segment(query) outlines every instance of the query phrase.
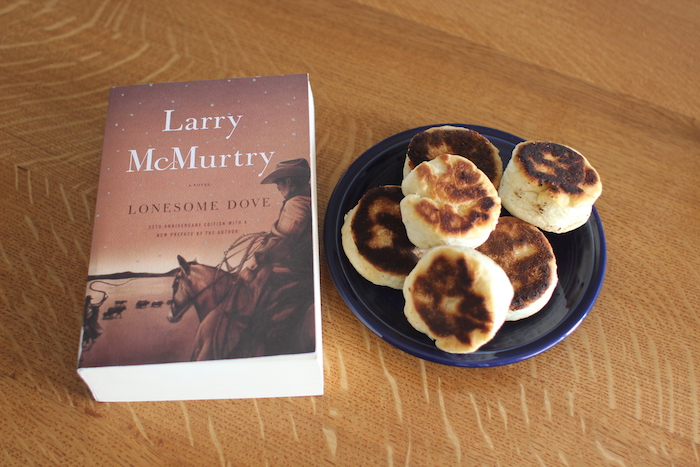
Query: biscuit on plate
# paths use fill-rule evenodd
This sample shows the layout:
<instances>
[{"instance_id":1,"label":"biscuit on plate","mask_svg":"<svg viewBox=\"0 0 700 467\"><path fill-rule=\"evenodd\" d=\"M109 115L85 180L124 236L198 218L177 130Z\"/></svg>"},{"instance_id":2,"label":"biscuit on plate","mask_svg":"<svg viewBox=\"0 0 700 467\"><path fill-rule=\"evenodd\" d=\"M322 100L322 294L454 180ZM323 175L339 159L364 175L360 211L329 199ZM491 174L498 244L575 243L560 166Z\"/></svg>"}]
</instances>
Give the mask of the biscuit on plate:
<instances>
[{"instance_id":1,"label":"biscuit on plate","mask_svg":"<svg viewBox=\"0 0 700 467\"><path fill-rule=\"evenodd\" d=\"M501 202L496 189L485 174L470 161L460 156L443 154L430 161L424 162L419 165L406 176L401 185L404 197L400 204L402 217L410 241L418 247L426 249L441 245L451 245L475 247L484 242L497 224L501 208Z\"/></svg>"},{"instance_id":2,"label":"biscuit on plate","mask_svg":"<svg viewBox=\"0 0 700 467\"><path fill-rule=\"evenodd\" d=\"M515 147L511 158L504 171L499 191L503 206L511 214L548 232L561 233L571 231L586 223L591 214L593 205L602 192L602 182L597 172L583 155L571 148L563 145L549 142L522 142Z\"/></svg>"},{"instance_id":3,"label":"biscuit on plate","mask_svg":"<svg viewBox=\"0 0 700 467\"><path fill-rule=\"evenodd\" d=\"M407 148L407 155L404 167L404 176L422 162L430 160L442 154L450 154L459 155L472 161L490 180L497 189L503 173L503 166L498 150L487 138L476 131L467 128L448 125L444 125L427 129L413 136Z\"/></svg>"},{"instance_id":4,"label":"biscuit on plate","mask_svg":"<svg viewBox=\"0 0 700 467\"><path fill-rule=\"evenodd\" d=\"M494 260L506 273L514 289L514 294L505 321L514 321L526 318L533 315L542 309L549 301L558 282L556 259L551 245L546 237L539 229L528 223L514 217L500 217L497 227L486 242L476 249Z\"/></svg>"},{"instance_id":5,"label":"biscuit on plate","mask_svg":"<svg viewBox=\"0 0 700 467\"><path fill-rule=\"evenodd\" d=\"M503 269L485 255L471 248L442 246L428 250L405 280L403 291L405 302L404 313L408 321L415 329L433 339L437 347L446 352L464 354L474 352L492 339L504 323L513 295L511 283Z\"/></svg>"},{"instance_id":6,"label":"biscuit on plate","mask_svg":"<svg viewBox=\"0 0 700 467\"><path fill-rule=\"evenodd\" d=\"M361 275L372 283L398 289L402 288L405 278L415 265L424 251L409 242L400 212L400 202L403 196L400 186L382 186L368 190L355 207L346 214L341 231L342 244L346 255L353 266Z\"/></svg>"}]
</instances>

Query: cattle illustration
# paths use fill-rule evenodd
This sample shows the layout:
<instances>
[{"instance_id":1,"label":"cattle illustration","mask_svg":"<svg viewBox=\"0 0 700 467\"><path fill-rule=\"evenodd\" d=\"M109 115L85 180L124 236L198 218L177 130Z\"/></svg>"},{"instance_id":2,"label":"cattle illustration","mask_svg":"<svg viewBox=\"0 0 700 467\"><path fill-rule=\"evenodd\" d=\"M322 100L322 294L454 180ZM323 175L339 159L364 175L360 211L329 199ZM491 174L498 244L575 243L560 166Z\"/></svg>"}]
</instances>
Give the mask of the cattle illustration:
<instances>
[{"instance_id":1,"label":"cattle illustration","mask_svg":"<svg viewBox=\"0 0 700 467\"><path fill-rule=\"evenodd\" d=\"M126 308L126 306L122 305L117 305L112 307L108 308L108 310L103 313L102 318L103 320L108 319L120 318L122 317L122 313Z\"/></svg>"}]
</instances>

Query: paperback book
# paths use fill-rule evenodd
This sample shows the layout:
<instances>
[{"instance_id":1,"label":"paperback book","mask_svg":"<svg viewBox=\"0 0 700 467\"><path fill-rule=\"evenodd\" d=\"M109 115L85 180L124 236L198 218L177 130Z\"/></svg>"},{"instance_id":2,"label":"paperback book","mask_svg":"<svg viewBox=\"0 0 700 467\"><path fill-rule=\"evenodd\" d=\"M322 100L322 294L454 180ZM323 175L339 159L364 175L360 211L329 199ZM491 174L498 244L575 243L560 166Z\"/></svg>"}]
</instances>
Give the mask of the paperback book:
<instances>
[{"instance_id":1,"label":"paperback book","mask_svg":"<svg viewBox=\"0 0 700 467\"><path fill-rule=\"evenodd\" d=\"M77 371L98 401L144 401L276 397L318 395L323 393L318 232L315 161L314 105L308 74L272 76L112 87L108 107Z\"/></svg>"}]
</instances>

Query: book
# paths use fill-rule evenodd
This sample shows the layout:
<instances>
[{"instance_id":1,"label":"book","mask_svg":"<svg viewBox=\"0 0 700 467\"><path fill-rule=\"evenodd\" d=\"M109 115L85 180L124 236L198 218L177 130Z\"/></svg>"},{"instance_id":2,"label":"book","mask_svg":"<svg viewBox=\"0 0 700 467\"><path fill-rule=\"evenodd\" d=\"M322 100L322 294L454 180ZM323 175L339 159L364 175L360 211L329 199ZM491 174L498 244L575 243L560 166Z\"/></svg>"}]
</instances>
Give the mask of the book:
<instances>
[{"instance_id":1,"label":"book","mask_svg":"<svg viewBox=\"0 0 700 467\"><path fill-rule=\"evenodd\" d=\"M314 105L308 74L148 84L114 87L110 92L96 205L77 371L97 401L145 401L306 396L323 394L318 222L315 162Z\"/></svg>"}]
</instances>

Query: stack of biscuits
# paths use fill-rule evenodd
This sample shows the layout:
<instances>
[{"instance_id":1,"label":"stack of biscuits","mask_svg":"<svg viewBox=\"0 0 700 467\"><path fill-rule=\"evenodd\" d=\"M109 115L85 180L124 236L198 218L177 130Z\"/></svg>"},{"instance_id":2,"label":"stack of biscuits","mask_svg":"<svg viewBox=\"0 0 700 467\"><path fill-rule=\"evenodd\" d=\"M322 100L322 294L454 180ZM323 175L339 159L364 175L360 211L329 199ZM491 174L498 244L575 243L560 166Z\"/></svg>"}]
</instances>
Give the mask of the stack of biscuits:
<instances>
[{"instance_id":1,"label":"stack of biscuits","mask_svg":"<svg viewBox=\"0 0 700 467\"><path fill-rule=\"evenodd\" d=\"M517 145L504 170L498 149L485 137L472 129L440 125L416 134L409 142L401 185L381 186L369 190L345 216L341 232L343 248L350 262L361 275L374 284L402 290L405 300L404 315L414 328L430 337L441 350L452 353L472 353L491 340L505 322L527 318L538 312L548 303L558 282L556 258L549 242L543 232L564 233L579 227L589 219L594 201L601 195L602 184L596 171L580 153L569 147L549 142L524 142ZM502 206L511 216L502 215Z\"/></svg>"}]
</instances>

